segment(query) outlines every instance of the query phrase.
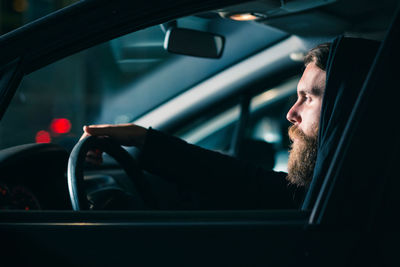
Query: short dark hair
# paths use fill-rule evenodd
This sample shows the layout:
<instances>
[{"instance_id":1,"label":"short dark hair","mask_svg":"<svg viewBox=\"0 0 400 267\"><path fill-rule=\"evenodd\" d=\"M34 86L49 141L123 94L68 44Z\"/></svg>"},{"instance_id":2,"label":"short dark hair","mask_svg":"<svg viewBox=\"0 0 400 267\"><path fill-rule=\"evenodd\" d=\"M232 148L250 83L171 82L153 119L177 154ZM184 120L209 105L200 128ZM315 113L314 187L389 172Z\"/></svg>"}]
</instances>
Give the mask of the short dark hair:
<instances>
[{"instance_id":1,"label":"short dark hair","mask_svg":"<svg viewBox=\"0 0 400 267\"><path fill-rule=\"evenodd\" d=\"M310 50L306 55L304 59L304 63L305 67L310 63L314 62L316 66L325 71L331 45L331 43L323 43Z\"/></svg>"}]
</instances>

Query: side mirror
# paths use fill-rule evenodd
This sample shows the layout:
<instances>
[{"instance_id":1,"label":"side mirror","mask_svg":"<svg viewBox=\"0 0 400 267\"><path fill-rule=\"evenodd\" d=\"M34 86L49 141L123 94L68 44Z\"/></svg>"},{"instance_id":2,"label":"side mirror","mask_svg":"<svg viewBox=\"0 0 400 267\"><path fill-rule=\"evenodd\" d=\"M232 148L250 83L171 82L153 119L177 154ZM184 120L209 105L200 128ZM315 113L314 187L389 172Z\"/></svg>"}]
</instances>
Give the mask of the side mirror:
<instances>
[{"instance_id":1,"label":"side mirror","mask_svg":"<svg viewBox=\"0 0 400 267\"><path fill-rule=\"evenodd\" d=\"M168 52L192 56L208 58L220 58L222 54L224 46L224 37L211 33L188 29L182 28L170 27L166 32L164 43L164 47Z\"/></svg>"}]
</instances>

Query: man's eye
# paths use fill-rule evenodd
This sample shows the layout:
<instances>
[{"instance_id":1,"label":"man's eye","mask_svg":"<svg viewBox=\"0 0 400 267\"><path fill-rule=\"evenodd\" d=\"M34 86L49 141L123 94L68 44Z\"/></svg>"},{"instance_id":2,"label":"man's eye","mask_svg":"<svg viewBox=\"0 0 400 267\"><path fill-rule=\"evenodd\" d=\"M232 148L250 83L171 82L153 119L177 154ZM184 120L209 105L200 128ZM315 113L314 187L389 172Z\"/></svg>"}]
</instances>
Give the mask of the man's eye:
<instances>
[{"instance_id":1,"label":"man's eye","mask_svg":"<svg viewBox=\"0 0 400 267\"><path fill-rule=\"evenodd\" d=\"M301 103L307 103L311 101L311 97L308 95L302 94L304 95L299 96L298 101Z\"/></svg>"},{"instance_id":2,"label":"man's eye","mask_svg":"<svg viewBox=\"0 0 400 267\"><path fill-rule=\"evenodd\" d=\"M307 102L308 101L308 97L304 95L302 96L301 96L300 100L299 98L300 102Z\"/></svg>"}]
</instances>

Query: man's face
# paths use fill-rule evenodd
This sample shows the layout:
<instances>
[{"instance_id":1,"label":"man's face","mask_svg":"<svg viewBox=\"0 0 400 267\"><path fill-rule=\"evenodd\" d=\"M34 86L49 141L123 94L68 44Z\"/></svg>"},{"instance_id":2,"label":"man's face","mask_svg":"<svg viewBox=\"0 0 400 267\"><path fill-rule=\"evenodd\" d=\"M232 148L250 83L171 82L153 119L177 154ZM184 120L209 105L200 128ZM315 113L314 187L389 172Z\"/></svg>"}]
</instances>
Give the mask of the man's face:
<instances>
[{"instance_id":1,"label":"man's face","mask_svg":"<svg viewBox=\"0 0 400 267\"><path fill-rule=\"evenodd\" d=\"M288 180L293 183L299 185L307 185L311 181L317 153L317 144L318 126L320 117L322 101L326 80L326 72L322 70L312 62L308 64L297 86L297 92L298 98L295 104L292 106L287 115L287 119L293 124L289 130L289 136L292 142L288 165Z\"/></svg>"},{"instance_id":2,"label":"man's face","mask_svg":"<svg viewBox=\"0 0 400 267\"><path fill-rule=\"evenodd\" d=\"M326 80L326 72L322 70L312 62L308 64L297 86L297 94L298 98L296 102L287 113L287 118L293 125L298 127L306 136L313 136L315 129L319 122L321 110L322 100L324 92Z\"/></svg>"}]
</instances>

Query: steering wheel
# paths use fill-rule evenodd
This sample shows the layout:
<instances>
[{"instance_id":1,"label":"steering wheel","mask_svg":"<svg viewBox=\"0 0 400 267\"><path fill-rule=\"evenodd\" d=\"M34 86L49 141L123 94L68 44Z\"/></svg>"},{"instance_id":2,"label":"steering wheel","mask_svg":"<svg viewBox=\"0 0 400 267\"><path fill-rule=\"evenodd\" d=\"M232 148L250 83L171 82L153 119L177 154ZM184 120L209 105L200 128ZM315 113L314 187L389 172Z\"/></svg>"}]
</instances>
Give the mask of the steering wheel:
<instances>
[{"instance_id":1,"label":"steering wheel","mask_svg":"<svg viewBox=\"0 0 400 267\"><path fill-rule=\"evenodd\" d=\"M144 186L142 172L137 161L132 158L129 153L113 140L108 137L103 137L89 136L79 141L74 147L70 155L68 163L68 169L67 173L69 193L73 210L77 211L82 210L89 210L89 202L87 198L84 183L84 176L83 174L85 161L87 152L92 149L99 149L104 152L105 152L115 159L121 166L123 168L127 175L131 177L138 192L145 192L141 190ZM142 195L136 195L137 198L141 199L143 203L151 205Z\"/></svg>"}]
</instances>

